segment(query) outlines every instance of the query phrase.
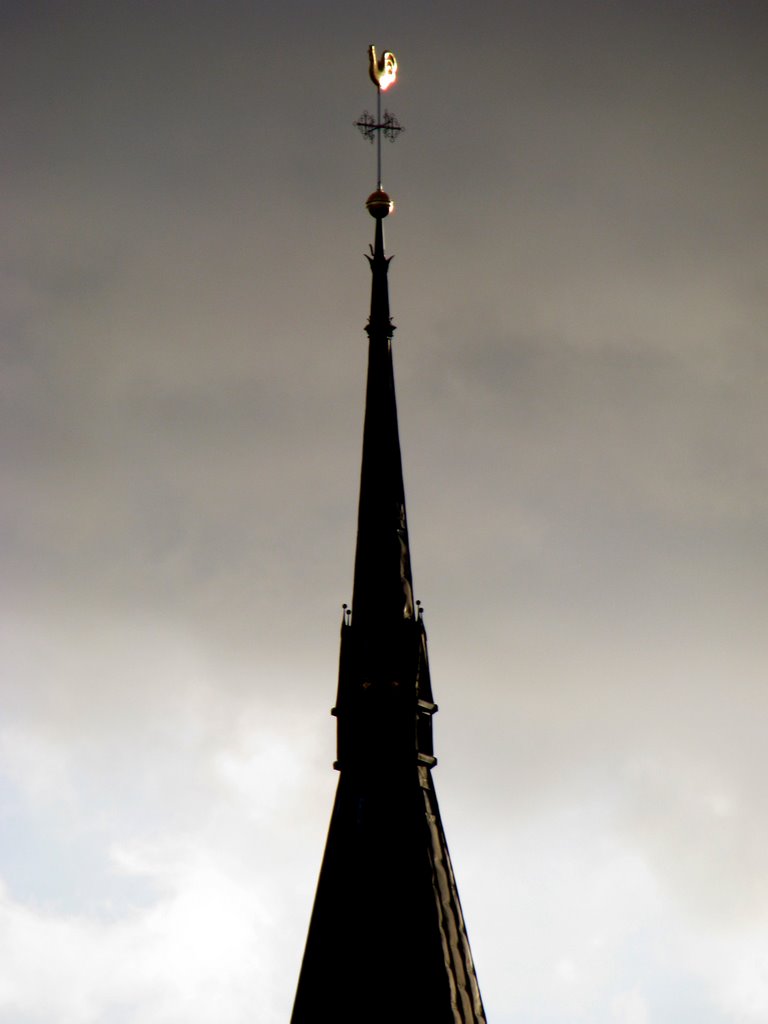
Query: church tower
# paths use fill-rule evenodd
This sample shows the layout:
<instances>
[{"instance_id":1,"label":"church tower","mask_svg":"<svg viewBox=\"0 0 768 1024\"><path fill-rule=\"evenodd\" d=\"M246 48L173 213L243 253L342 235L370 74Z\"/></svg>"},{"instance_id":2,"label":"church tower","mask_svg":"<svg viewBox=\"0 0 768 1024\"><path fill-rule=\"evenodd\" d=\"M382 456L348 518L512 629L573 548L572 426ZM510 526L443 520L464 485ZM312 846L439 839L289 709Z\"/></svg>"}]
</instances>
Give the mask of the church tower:
<instances>
[{"instance_id":1,"label":"church tower","mask_svg":"<svg viewBox=\"0 0 768 1024\"><path fill-rule=\"evenodd\" d=\"M486 1020L433 783L432 716L437 712L430 681L426 632L419 604L414 599L393 371L388 275L390 257L385 256L383 222L393 205L381 187L380 143L381 133L399 131L397 121L380 107L381 91L395 79L397 64L389 51L378 62L371 46L371 76L377 89L377 121L367 114L357 124L379 144L379 186L365 203L376 225L369 261L372 274L366 402L352 607L344 610L336 707L338 787L290 1024L485 1024Z\"/></svg>"}]
</instances>

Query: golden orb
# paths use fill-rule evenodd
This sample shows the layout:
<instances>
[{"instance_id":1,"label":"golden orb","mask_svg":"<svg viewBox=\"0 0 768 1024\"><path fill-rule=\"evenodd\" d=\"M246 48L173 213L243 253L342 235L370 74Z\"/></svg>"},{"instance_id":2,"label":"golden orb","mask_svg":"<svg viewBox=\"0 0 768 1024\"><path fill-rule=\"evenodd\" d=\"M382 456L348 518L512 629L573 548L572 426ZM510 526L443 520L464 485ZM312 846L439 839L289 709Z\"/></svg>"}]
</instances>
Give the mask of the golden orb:
<instances>
[{"instance_id":1,"label":"golden orb","mask_svg":"<svg viewBox=\"0 0 768 1024\"><path fill-rule=\"evenodd\" d=\"M365 204L371 216L377 219L381 219L387 216L394 209L394 204L387 193L382 189L379 188L368 197Z\"/></svg>"}]
</instances>

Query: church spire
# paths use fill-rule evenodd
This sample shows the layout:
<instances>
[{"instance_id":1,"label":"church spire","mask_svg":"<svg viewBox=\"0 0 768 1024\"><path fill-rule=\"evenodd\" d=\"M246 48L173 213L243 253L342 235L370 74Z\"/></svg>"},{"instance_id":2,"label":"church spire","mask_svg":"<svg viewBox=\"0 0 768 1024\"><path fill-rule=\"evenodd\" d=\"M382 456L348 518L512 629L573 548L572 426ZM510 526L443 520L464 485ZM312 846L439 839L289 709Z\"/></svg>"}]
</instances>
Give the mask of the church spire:
<instances>
[{"instance_id":1,"label":"church spire","mask_svg":"<svg viewBox=\"0 0 768 1024\"><path fill-rule=\"evenodd\" d=\"M384 250L383 222L393 205L381 186L380 161L378 187L365 203L375 222L375 237L369 260L372 273L371 309L368 324L369 353L353 599L343 618L336 707L338 787L290 1024L393 1024L485 1024L485 1017L433 782L432 716L438 711L432 697L424 620L414 604L392 357L392 335L388 290L389 261ZM380 135L395 119L380 114L380 90L392 82L398 65L388 50L378 62L371 46L371 76L377 86L378 122L365 113L359 124Z\"/></svg>"},{"instance_id":2,"label":"church spire","mask_svg":"<svg viewBox=\"0 0 768 1024\"><path fill-rule=\"evenodd\" d=\"M388 287L389 258L384 253L383 220L393 205L384 190L378 189L367 200L366 206L375 220L375 241L368 258L372 273L371 307L368 325L369 353L358 522L352 612L354 624L370 629L385 629L400 621L414 617L413 593L392 357L392 337L395 329L390 318Z\"/></svg>"}]
</instances>

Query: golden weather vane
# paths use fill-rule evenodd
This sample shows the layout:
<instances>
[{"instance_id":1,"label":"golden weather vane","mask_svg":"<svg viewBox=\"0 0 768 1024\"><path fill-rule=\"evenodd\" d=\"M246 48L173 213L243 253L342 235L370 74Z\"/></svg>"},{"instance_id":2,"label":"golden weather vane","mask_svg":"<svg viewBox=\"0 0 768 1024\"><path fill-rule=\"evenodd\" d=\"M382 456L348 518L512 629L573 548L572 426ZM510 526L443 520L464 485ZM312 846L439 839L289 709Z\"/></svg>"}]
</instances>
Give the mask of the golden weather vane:
<instances>
[{"instance_id":1,"label":"golden weather vane","mask_svg":"<svg viewBox=\"0 0 768 1024\"><path fill-rule=\"evenodd\" d=\"M394 53L388 50L383 51L381 57L377 59L375 46L371 44L368 49L369 59L369 75L377 91L377 114L376 119L366 110L354 124L372 144L375 136L377 144L377 187L380 191L382 187L381 162L381 137L382 133L389 141L394 141L404 129L395 116L386 109L382 120L381 109L381 92L386 90L396 81L398 65Z\"/></svg>"},{"instance_id":2,"label":"golden weather vane","mask_svg":"<svg viewBox=\"0 0 768 1024\"><path fill-rule=\"evenodd\" d=\"M384 51L381 57L377 62L375 45L371 44L368 51L370 60L369 73L373 84L385 92L396 80L397 70L397 62L394 54L390 51Z\"/></svg>"}]
</instances>

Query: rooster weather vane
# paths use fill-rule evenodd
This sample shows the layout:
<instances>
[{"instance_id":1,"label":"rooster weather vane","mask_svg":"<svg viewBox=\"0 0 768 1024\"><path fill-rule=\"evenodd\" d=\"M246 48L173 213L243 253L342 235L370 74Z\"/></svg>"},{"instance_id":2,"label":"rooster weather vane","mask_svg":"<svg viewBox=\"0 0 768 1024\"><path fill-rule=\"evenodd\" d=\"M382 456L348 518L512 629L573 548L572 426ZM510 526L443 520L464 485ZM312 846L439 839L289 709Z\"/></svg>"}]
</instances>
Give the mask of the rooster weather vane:
<instances>
[{"instance_id":1,"label":"rooster weather vane","mask_svg":"<svg viewBox=\"0 0 768 1024\"><path fill-rule=\"evenodd\" d=\"M380 191L382 187L381 160L381 135L393 142L404 129L395 116L386 109L382 118L381 110L381 93L389 88L396 81L397 71L397 61L392 51L384 51L378 60L375 47L372 43L368 48L369 58L369 75L377 90L377 114L375 118L366 110L354 124L371 144L376 138L377 148L377 187Z\"/></svg>"}]
</instances>

